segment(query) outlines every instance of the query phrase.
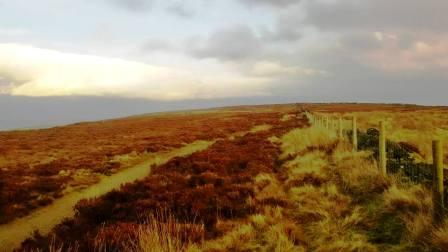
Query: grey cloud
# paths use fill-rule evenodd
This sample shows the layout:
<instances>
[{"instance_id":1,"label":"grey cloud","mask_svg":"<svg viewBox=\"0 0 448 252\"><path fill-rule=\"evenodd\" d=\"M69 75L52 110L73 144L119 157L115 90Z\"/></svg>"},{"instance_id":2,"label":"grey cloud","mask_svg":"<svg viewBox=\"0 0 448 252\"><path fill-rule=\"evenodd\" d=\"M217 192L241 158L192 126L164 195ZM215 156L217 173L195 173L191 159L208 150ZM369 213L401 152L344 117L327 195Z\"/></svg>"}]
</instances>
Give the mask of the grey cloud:
<instances>
[{"instance_id":1,"label":"grey cloud","mask_svg":"<svg viewBox=\"0 0 448 252\"><path fill-rule=\"evenodd\" d=\"M355 32L343 35L342 35L339 41L345 48L355 51L363 51L368 50L377 49L381 47L381 45L379 41L375 39L373 34L368 32Z\"/></svg>"},{"instance_id":2,"label":"grey cloud","mask_svg":"<svg viewBox=\"0 0 448 252\"><path fill-rule=\"evenodd\" d=\"M166 8L167 12L168 12L182 18L190 18L194 16L195 14L195 12L190 9L187 8L184 2L177 2L172 4Z\"/></svg>"},{"instance_id":3,"label":"grey cloud","mask_svg":"<svg viewBox=\"0 0 448 252\"><path fill-rule=\"evenodd\" d=\"M248 6L255 6L266 5L270 6L283 7L299 3L302 0L239 0L239 1Z\"/></svg>"},{"instance_id":4,"label":"grey cloud","mask_svg":"<svg viewBox=\"0 0 448 252\"><path fill-rule=\"evenodd\" d=\"M261 37L262 37L264 41L271 42L293 41L296 41L302 38L302 31L296 26L291 26L285 25L281 24L283 25L277 25L275 29L274 30L262 29L261 30Z\"/></svg>"},{"instance_id":5,"label":"grey cloud","mask_svg":"<svg viewBox=\"0 0 448 252\"><path fill-rule=\"evenodd\" d=\"M419 72L385 72L368 66L359 61L352 55L347 55L347 51L343 50L330 50L322 53L303 55L294 54L289 57L294 58L301 58L306 61L313 62L311 67L327 69L330 74L327 76L319 76L312 78L306 80L306 84L301 80L297 78L290 78L278 83L273 90L274 96L302 97L308 100L319 102L387 102L414 103L431 105L447 105L445 95L448 91L448 86L443 83L448 83L448 76L441 71L430 69Z\"/></svg>"},{"instance_id":6,"label":"grey cloud","mask_svg":"<svg viewBox=\"0 0 448 252\"><path fill-rule=\"evenodd\" d=\"M173 49L173 45L168 41L160 39L151 39L149 40L148 40L140 47L140 51L145 52L165 51L169 51Z\"/></svg>"},{"instance_id":7,"label":"grey cloud","mask_svg":"<svg viewBox=\"0 0 448 252\"><path fill-rule=\"evenodd\" d=\"M334 3L327 1L304 1L300 4L283 9L276 9L276 23L273 30L263 28L258 36L246 26L234 27L214 32L207 40L193 43L190 52L194 56L200 58L217 58L224 61L262 60L276 62L283 65L300 66L327 71L328 75L306 78L295 76L284 76L273 81L271 91L274 97L299 97L310 100L330 101L383 102L399 102L429 104L446 104L445 95L448 91L446 70L430 62L424 64L423 70L406 68L390 71L381 68L381 59L373 59L366 57L371 51L380 50L385 53L394 53L394 47L397 51L414 48L416 41L435 40L433 35L448 29L448 20L443 12L448 9L448 1L394 0L377 0L373 1L361 0L339 0ZM395 36L392 41L379 41L373 34L377 31ZM248 3L266 4L271 1L242 1ZM310 34L306 33L311 26L319 29L311 29ZM277 42L292 42L285 46ZM300 16L299 9L306 15Z\"/></svg>"},{"instance_id":8,"label":"grey cloud","mask_svg":"<svg viewBox=\"0 0 448 252\"><path fill-rule=\"evenodd\" d=\"M255 57L261 53L262 45L259 39L248 26L240 25L217 30L210 35L209 38L204 41L192 40L188 43L189 53L193 56L199 58L216 58L225 61L242 60Z\"/></svg>"},{"instance_id":9,"label":"grey cloud","mask_svg":"<svg viewBox=\"0 0 448 252\"><path fill-rule=\"evenodd\" d=\"M296 5L294 6L290 6L287 8L280 9L276 11L275 19L274 24L272 29L267 29L261 30L261 34L264 39L268 42L295 42L303 37L303 29L305 28L305 24L303 22L303 10L302 5Z\"/></svg>"},{"instance_id":10,"label":"grey cloud","mask_svg":"<svg viewBox=\"0 0 448 252\"><path fill-rule=\"evenodd\" d=\"M405 29L446 31L448 26L448 19L445 12L448 8L448 1L436 0L377 0L373 1L369 0L339 0L334 2L308 1L304 4L307 14L306 23L313 25L325 30L344 29L359 29L390 30Z\"/></svg>"},{"instance_id":11,"label":"grey cloud","mask_svg":"<svg viewBox=\"0 0 448 252\"><path fill-rule=\"evenodd\" d=\"M123 8L130 11L146 11L152 8L153 0L106 0L109 2L117 6L118 7Z\"/></svg>"}]
</instances>

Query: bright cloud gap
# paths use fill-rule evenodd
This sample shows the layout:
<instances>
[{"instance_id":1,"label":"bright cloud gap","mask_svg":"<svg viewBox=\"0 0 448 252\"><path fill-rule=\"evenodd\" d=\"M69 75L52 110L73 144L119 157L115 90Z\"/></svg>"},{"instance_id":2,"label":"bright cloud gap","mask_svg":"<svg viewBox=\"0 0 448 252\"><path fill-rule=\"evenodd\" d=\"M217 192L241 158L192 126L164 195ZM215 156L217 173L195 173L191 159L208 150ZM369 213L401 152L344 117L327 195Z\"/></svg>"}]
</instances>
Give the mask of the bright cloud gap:
<instances>
[{"instance_id":1,"label":"bright cloud gap","mask_svg":"<svg viewBox=\"0 0 448 252\"><path fill-rule=\"evenodd\" d=\"M29 45L15 44L0 44L0 75L3 79L0 83L0 93L13 95L36 96L61 96L80 95L111 96L147 98L157 100L179 100L183 99L240 97L249 94L253 96L269 96L268 85L271 79L267 77L248 76L237 74L217 74L211 75L195 73L181 69L162 67L118 59L58 52L58 51L37 48Z\"/></svg>"}]
</instances>

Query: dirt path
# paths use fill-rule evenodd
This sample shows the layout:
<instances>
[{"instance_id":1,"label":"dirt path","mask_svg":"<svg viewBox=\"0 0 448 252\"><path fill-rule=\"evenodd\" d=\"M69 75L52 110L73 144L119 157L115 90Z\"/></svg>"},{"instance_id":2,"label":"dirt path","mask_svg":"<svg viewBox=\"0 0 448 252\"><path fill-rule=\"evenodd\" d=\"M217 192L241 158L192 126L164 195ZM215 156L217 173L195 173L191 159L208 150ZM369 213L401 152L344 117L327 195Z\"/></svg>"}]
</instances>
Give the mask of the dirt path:
<instances>
[{"instance_id":1,"label":"dirt path","mask_svg":"<svg viewBox=\"0 0 448 252\"><path fill-rule=\"evenodd\" d=\"M204 150L214 143L214 141L196 141L181 148L161 153L156 153L147 160L137 165L105 178L98 183L90 187L80 191L76 191L68 194L59 199L55 200L51 205L38 209L27 216L13 221L9 223L0 226L0 251L10 251L19 246L23 240L30 236L34 230L39 230L41 234L47 234L56 225L61 222L64 218L68 218L74 216L73 208L79 200L89 198L97 197L117 188L122 184L134 181L143 178L149 174L153 165L160 165L175 157L186 156L198 151Z\"/></svg>"},{"instance_id":2,"label":"dirt path","mask_svg":"<svg viewBox=\"0 0 448 252\"><path fill-rule=\"evenodd\" d=\"M216 140L212 141L197 141L180 148L165 152L155 153L145 161L137 165L112 175L104 178L98 183L80 191L72 192L56 200L50 205L37 209L27 216L0 226L0 251L10 251L20 246L21 242L28 238L35 230L39 230L40 233L44 235L49 233L54 226L60 223L63 219L72 217L74 215L73 208L79 200L91 198L100 196L114 189L118 188L123 184L131 182L146 177L151 171L151 167L161 165L176 157L187 156L206 149L213 144ZM228 136L229 139L251 133L269 130L271 126L265 124L258 125L247 131L236 132Z\"/></svg>"}]
</instances>

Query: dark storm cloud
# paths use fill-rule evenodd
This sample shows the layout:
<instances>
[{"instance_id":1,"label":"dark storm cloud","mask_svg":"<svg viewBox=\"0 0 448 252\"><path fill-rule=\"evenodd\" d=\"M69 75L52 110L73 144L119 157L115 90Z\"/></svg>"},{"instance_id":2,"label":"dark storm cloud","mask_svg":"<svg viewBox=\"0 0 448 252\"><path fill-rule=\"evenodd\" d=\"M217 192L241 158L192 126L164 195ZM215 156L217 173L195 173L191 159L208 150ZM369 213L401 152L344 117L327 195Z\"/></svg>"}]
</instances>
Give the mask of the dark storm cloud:
<instances>
[{"instance_id":1,"label":"dark storm cloud","mask_svg":"<svg viewBox=\"0 0 448 252\"><path fill-rule=\"evenodd\" d=\"M118 7L123 8L130 11L146 11L152 8L153 0L106 0L112 4L117 6Z\"/></svg>"},{"instance_id":2,"label":"dark storm cloud","mask_svg":"<svg viewBox=\"0 0 448 252\"><path fill-rule=\"evenodd\" d=\"M305 22L326 30L351 29L360 29L389 30L405 29L446 31L448 26L448 19L446 13L448 9L448 1L438 0L359 0L340 0L332 3L316 1L307 1L305 4L307 15Z\"/></svg>"},{"instance_id":3,"label":"dark storm cloud","mask_svg":"<svg viewBox=\"0 0 448 252\"><path fill-rule=\"evenodd\" d=\"M197 39L189 41L188 46L189 53L193 56L199 58L214 58L225 61L242 60L255 57L261 53L262 45L259 39L249 27L244 25L238 25L227 28L215 30L206 40L197 40Z\"/></svg>"}]
</instances>

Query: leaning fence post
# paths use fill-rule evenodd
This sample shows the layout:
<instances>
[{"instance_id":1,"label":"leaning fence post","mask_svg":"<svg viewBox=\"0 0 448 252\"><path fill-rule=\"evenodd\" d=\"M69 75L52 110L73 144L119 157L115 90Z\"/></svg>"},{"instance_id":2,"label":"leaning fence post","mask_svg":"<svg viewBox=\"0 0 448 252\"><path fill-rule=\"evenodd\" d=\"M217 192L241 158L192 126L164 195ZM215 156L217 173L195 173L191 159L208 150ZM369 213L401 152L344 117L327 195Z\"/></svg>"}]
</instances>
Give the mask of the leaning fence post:
<instances>
[{"instance_id":1,"label":"leaning fence post","mask_svg":"<svg viewBox=\"0 0 448 252\"><path fill-rule=\"evenodd\" d=\"M386 176L387 174L387 165L386 146L386 132L385 125L384 121L380 121L380 125L379 144L379 165L380 171L383 176Z\"/></svg>"},{"instance_id":2,"label":"leaning fence post","mask_svg":"<svg viewBox=\"0 0 448 252\"><path fill-rule=\"evenodd\" d=\"M358 146L357 131L357 121L356 116L353 116L352 121L352 131L353 129L352 136L352 140L353 150L356 151L358 150Z\"/></svg>"},{"instance_id":3,"label":"leaning fence post","mask_svg":"<svg viewBox=\"0 0 448 252\"><path fill-rule=\"evenodd\" d=\"M443 149L442 144L440 140L435 140L432 145L433 153L433 202L434 212L433 219L435 224L439 224L443 221L444 211L444 205L443 170Z\"/></svg>"}]
</instances>

